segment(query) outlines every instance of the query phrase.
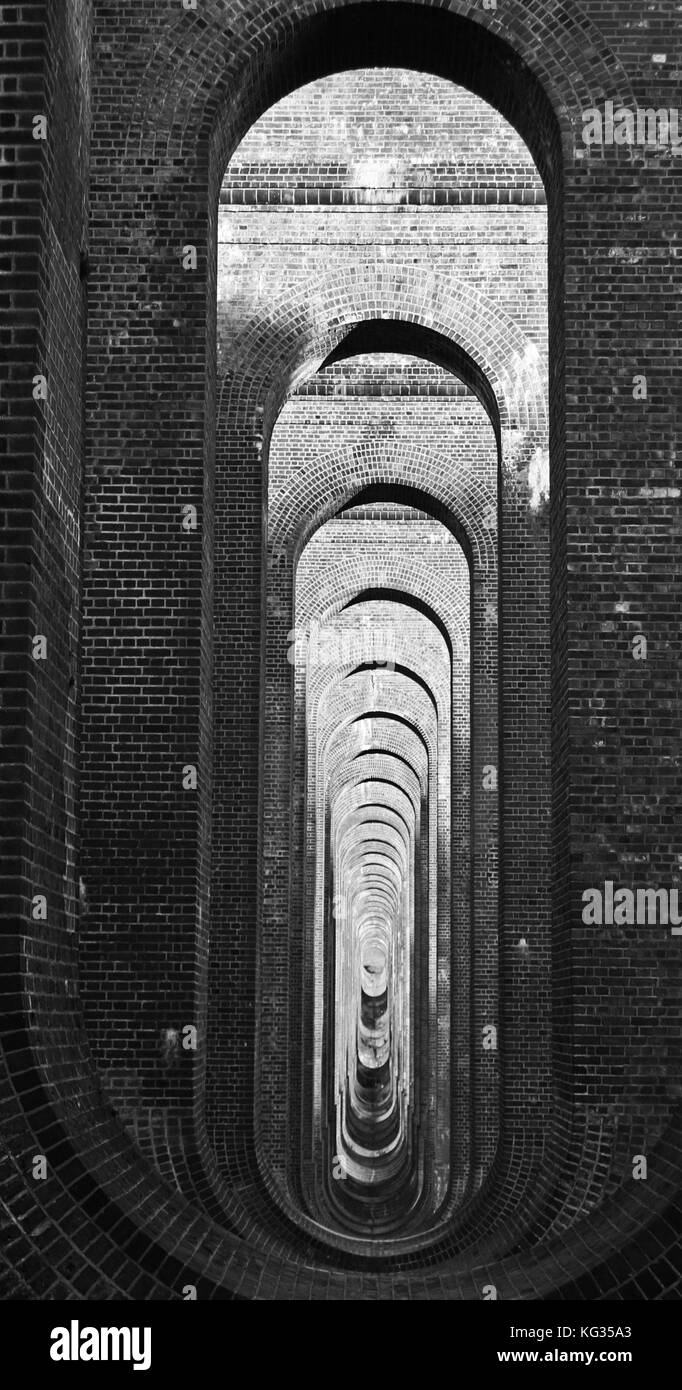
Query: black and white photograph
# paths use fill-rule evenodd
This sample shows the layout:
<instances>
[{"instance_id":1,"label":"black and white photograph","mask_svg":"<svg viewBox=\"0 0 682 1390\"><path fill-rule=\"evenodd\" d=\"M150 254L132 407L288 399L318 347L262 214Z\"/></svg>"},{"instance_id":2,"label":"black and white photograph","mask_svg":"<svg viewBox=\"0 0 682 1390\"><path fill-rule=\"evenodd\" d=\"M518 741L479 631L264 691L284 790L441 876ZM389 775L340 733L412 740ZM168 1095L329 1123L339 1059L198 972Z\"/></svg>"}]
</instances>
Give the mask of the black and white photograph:
<instances>
[{"instance_id":1,"label":"black and white photograph","mask_svg":"<svg viewBox=\"0 0 682 1390\"><path fill-rule=\"evenodd\" d=\"M0 935L0 1332L8 1349L17 1335L42 1386L77 1372L92 1378L196 1368L261 1329L215 1303L445 1302L457 1356L485 1381L513 1363L655 1369L682 1293L682 535L681 518L682 6L669 0L18 0L0 4L2 584L2 931Z\"/></svg>"}]
</instances>

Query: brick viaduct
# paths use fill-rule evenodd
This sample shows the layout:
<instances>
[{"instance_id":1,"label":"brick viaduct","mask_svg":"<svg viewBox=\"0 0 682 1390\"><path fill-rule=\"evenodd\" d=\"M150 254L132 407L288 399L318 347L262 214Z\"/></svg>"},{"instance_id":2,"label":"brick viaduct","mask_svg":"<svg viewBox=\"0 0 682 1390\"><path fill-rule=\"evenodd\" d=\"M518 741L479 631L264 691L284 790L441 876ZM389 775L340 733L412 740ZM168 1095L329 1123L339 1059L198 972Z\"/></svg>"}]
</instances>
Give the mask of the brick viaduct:
<instances>
[{"instance_id":1,"label":"brick viaduct","mask_svg":"<svg viewBox=\"0 0 682 1390\"><path fill-rule=\"evenodd\" d=\"M582 112L597 106L674 107L681 61L677 4L588 0L352 0L63 0L59 3L2 4L3 372L3 925L0 940L0 1294L20 1299L207 1299L657 1300L679 1297L682 1275L680 937L663 924L586 925L582 893L609 880L633 888L679 884L679 323L680 160L667 148L583 143Z\"/></svg>"}]
</instances>

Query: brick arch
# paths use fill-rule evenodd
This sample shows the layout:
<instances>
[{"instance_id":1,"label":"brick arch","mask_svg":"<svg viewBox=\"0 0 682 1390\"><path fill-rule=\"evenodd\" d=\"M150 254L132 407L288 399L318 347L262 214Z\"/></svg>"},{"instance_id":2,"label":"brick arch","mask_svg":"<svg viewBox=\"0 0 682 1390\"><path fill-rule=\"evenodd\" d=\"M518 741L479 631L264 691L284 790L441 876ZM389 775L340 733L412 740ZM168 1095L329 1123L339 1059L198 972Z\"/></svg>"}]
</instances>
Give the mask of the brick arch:
<instances>
[{"instance_id":1,"label":"brick arch","mask_svg":"<svg viewBox=\"0 0 682 1390\"><path fill-rule=\"evenodd\" d=\"M395 563L376 567L384 571L391 588L391 597L371 595L375 564L350 556L341 558L333 576L325 583L318 585L311 582L297 598L296 620L298 624L307 622L313 614L322 622L333 616L337 619L349 619L354 610L350 605L363 590L370 589L365 602L413 603L413 612L421 612L443 635L451 655L461 659L469 656L469 596L462 598L455 587L444 593L441 576L436 576L426 563L420 566L415 557L396 559Z\"/></svg>"},{"instance_id":2,"label":"brick arch","mask_svg":"<svg viewBox=\"0 0 682 1390\"><path fill-rule=\"evenodd\" d=\"M180 184L195 189L204 185L207 177L207 167L203 150L197 162L193 162L194 152L191 148L194 136L187 127L187 139L174 169L164 165L166 154L173 150L172 158L176 157L177 147L173 145L175 133L171 128L172 122L166 119L164 104L166 95L170 95L175 81L172 74L170 84L158 89L159 102L149 113L151 122L156 128L154 138L150 143L140 143L136 148L134 138L131 147L133 155L141 154L149 179L153 184L153 173L151 169L152 154L159 157L159 177L156 183L155 191L162 206L172 206L177 199ZM193 440L191 457L196 457L197 441L196 427L201 413L197 408L196 401L203 390L206 360L209 364L209 388L211 372L211 343L209 314L208 348L202 339L202 356L200 370L188 372L188 388L193 396L191 411L188 416L187 439L191 436ZM188 34L184 25L185 15L177 16L181 23L173 25L183 46L182 60L195 61L198 70L202 60L202 47L206 34L205 25L210 23L206 13L202 13L200 20L195 24L192 16L188 16L192 29L192 38L188 40ZM197 277L196 283L190 284L189 278L183 281L181 295L188 311L188 319L195 311L198 303L197 292L201 277ZM209 244L210 238L200 218L189 227L184 225L182 229L183 237L195 238L200 249ZM254 431L247 414L245 422L249 429L248 439L244 439L245 451L239 458L241 467L245 462L250 469L255 451ZM185 69L185 78L181 81L184 97L197 109L192 97L192 79ZM201 118L201 133L207 134L213 116L208 104ZM253 403L258 397L249 393L249 383L244 381L243 403ZM158 57L163 46L162 28L159 24L155 38ZM209 267L208 284L208 301L211 313L215 304L210 282L211 278ZM236 84L230 95L236 106L243 93ZM222 73L226 72L224 61L226 54L221 40L218 60L222 65ZM224 23L224 7L220 6L218 30L221 34ZM210 392L206 418L208 436L211 431L210 414ZM183 905L184 916L196 906L196 901ZM206 509L208 514L210 504L210 485L206 495ZM171 370L175 382L176 363L173 359ZM219 728L220 737L224 735L225 724ZM214 178L218 166L214 158ZM233 647L232 656L238 650L239 638L237 648ZM164 283L163 295L169 287ZM248 105L248 99L243 106L246 111ZM205 422L202 416L201 431ZM136 170L139 175L143 165ZM252 576L249 569L248 583ZM183 931L186 923L183 917ZM175 295L175 289L170 294ZM241 910L241 900L238 904Z\"/></svg>"},{"instance_id":3,"label":"brick arch","mask_svg":"<svg viewBox=\"0 0 682 1390\"><path fill-rule=\"evenodd\" d=\"M372 563L365 560L364 564L349 565L342 562L334 566L329 578L324 580L317 594L321 606L325 611L331 599L335 608L352 594L353 590L362 588L371 576ZM399 555L394 555L388 567L396 583L404 587L422 589L422 578L415 584L409 582L409 564L407 560L402 564ZM287 734L281 731L274 735L277 755ZM442 610L444 595L434 591L433 595L437 608ZM267 760L271 766L274 752L274 747ZM288 505L285 510L289 514L292 509ZM299 800L296 792L294 799L295 803ZM419 568L424 569L425 560ZM423 524L428 527L428 522Z\"/></svg>"},{"instance_id":4,"label":"brick arch","mask_svg":"<svg viewBox=\"0 0 682 1390\"><path fill-rule=\"evenodd\" d=\"M288 396L342 346L359 325L369 322L412 323L454 344L471 365L469 374L485 381L501 422L502 464L497 484L508 526L514 525L521 503L523 473L535 448L547 445L546 385L536 350L510 317L499 313L477 289L445 277L417 275L405 257L388 268L378 260L347 284L342 274L300 286L288 285L270 305L266 316L246 324L233 347L230 368L221 382L218 415L219 436L217 478L221 500L217 514L221 516L232 481L259 466L265 473L276 442L272 429ZM524 643L514 640L514 624L519 624L525 605L523 597L508 596L507 649L524 665ZM276 577L277 593L286 612L293 583L292 556L284 556L284 568ZM267 777L286 796L284 771L289 745L286 733L275 772L269 760ZM269 510L269 526L273 544L279 540L276 509ZM535 651L526 660L535 680L543 661ZM285 503L285 526L301 504L290 496ZM274 1068L266 1067L266 1085L276 1085ZM282 874L279 903L282 911L287 893ZM536 1012L547 1021L547 1000ZM522 687L524 676L515 671L517 688ZM289 693L282 691L283 708L288 708ZM329 511L329 494L318 500ZM357 467L357 458L351 456L349 472ZM492 560L492 536L486 542ZM521 1068L516 1070L521 1088Z\"/></svg>"},{"instance_id":5,"label":"brick arch","mask_svg":"<svg viewBox=\"0 0 682 1390\"><path fill-rule=\"evenodd\" d=\"M448 854L445 839L448 820L448 801L437 789L434 770L441 767L447 778L449 767L449 674L439 665L448 656L442 636L431 627L437 650L434 683L429 678L429 689L415 672L404 671L400 659L410 659L411 640L407 631L399 635L395 672L372 674L349 663L339 671L323 669L314 673L306 699L308 718L307 844L317 846L313 861L309 862L304 881L312 886L306 895L307 941L317 943L313 948L316 980L323 960L321 942L324 929L324 893L326 846L326 812L334 785L362 780L364 774L357 764L340 765L337 731L347 726L355 714L361 713L377 698L412 718L428 736L434 782L429 787L432 885L430 928L432 934L435 972L436 930L440 925L440 949L448 979L449 911L449 887ZM316 1126L304 1125L305 1140L316 1160L312 1163L313 1177L320 1164L319 1141L315 1139ZM448 1000L444 977L439 974L444 1018ZM395 776L395 768L386 762L384 777ZM333 743L335 750L330 763L326 752ZM321 1073L316 1069L316 1087L322 1087ZM421 614L416 625L431 626ZM311 1009L304 995L301 1006L304 1011ZM430 676L430 657L423 674ZM436 859L436 845L440 839L441 848ZM449 1097L448 1089L443 1081L444 1096ZM433 1069L436 1064L435 1051L431 1059ZM443 721L439 726L437 709ZM314 1085L313 1096L319 1095Z\"/></svg>"},{"instance_id":6,"label":"brick arch","mask_svg":"<svg viewBox=\"0 0 682 1390\"><path fill-rule=\"evenodd\" d=\"M401 759L405 768L414 773L420 790L423 795L426 789L427 754L425 746L415 730L397 721L370 714L366 714L337 730L329 746L330 756L333 748L339 764L352 763L368 754L372 755L375 745L362 741L369 736L363 732L364 724L373 722L378 726L376 732L381 738L381 747L386 752ZM363 745L358 748L358 741Z\"/></svg>"},{"instance_id":7,"label":"brick arch","mask_svg":"<svg viewBox=\"0 0 682 1390\"><path fill-rule=\"evenodd\" d=\"M239 476L258 459L265 474L275 446L278 415L290 394L342 347L364 323L412 324L455 345L471 379L483 380L500 424L501 464L497 482L504 524L512 537L522 506L523 483L534 451L548 445L547 387L537 350L509 316L500 313L480 291L442 275L418 276L405 256L388 267L378 258L347 282L342 273L288 286L270 303L266 315L245 324L232 348L228 370L219 387L217 479ZM511 686L521 690L531 680L548 685L548 645L531 653L524 644L522 615L529 604L549 607L547 594L514 592L514 575L510 574L504 617ZM543 945L545 977L529 1002L529 1013L541 1021L536 1087L546 1111L549 1099L546 1035L549 1030L547 953ZM515 759L522 777L547 786L547 770L536 764L542 746L517 722L524 748L507 750L508 767ZM509 1089L509 1120L520 1110L519 1093L525 1088L523 1041L512 1064L518 1082ZM284 501L284 526L312 502L305 486ZM277 593L285 610L289 607L294 573L287 555L283 572L276 576ZM281 796L286 782L283 767L289 754L288 733L279 744L276 775L268 759L268 780L278 780ZM544 942L549 936L549 913L540 891L531 913ZM546 840L548 790L531 837L539 848ZM477 550L492 562L493 537L480 528ZM269 510L268 524L273 545L281 540L276 507ZM334 511L328 493L318 496L320 507L313 525ZM528 912L529 888L518 877L519 915ZM359 456L352 450L346 460L350 477L358 469ZM275 1068L266 1065L266 1086L275 1084ZM535 526L532 541L536 557L542 553ZM283 909L287 891L281 874L280 902ZM485 851L494 857L493 835L489 834ZM481 1155L479 1176L491 1155ZM283 708L288 709L289 694L282 690ZM266 1091L265 1109L275 1099ZM306 541L305 529L296 542Z\"/></svg>"},{"instance_id":8,"label":"brick arch","mask_svg":"<svg viewBox=\"0 0 682 1390\"><path fill-rule=\"evenodd\" d=\"M396 318L385 320L379 318L365 320L350 331L323 363L324 368L357 356L364 356L371 353L393 353L420 358L442 368L461 380L475 394L490 420L499 445L500 418L498 405L489 383L478 365L451 339L444 338L432 329L426 329L415 323Z\"/></svg>"},{"instance_id":9,"label":"brick arch","mask_svg":"<svg viewBox=\"0 0 682 1390\"><path fill-rule=\"evenodd\" d=\"M254 3L229 12L239 38L225 22L225 7L209 0L197 16L180 12L171 19L162 5L149 50L133 50L132 67L140 63L131 83L141 98L132 97L129 152L149 178L144 196L158 171L155 190L163 207L175 206L181 185L216 191L219 174L221 130L230 129L229 105L239 109L238 123L248 124L263 103L255 83L238 81L237 67L229 65L233 54L244 54L250 44L250 56L257 56L256 29L262 24L264 43L279 36L281 67L285 68L293 56L286 40L298 18L266 19ZM187 442L192 435L192 458L205 426L210 454L210 399L206 418L196 406L197 393L203 392L206 362L211 376L211 332L202 344L202 355L188 375L188 387L194 394L193 411L186 435ZM484 56L501 21L482 12L474 14L471 4L453 4L451 18L467 24L467 32L481 41ZM538 37L522 5L513 7L516 27L523 38L512 41L510 51L521 48L535 71ZM539 21L549 51L558 52L554 67L558 81L563 81L567 69L564 46L550 30ZM179 293L195 320L201 275L193 285L186 278ZM210 244L208 221L195 220L193 226L183 228L184 236L194 235L201 250ZM277 97L277 62L267 71L263 85L270 101ZM519 62L517 90L502 88L512 105L519 107L525 72ZM210 265L207 277L208 302L212 316L214 305ZM304 61L290 77L295 81L305 80L307 68ZM301 12L310 17L322 9L318 3L306 4ZM548 108L543 104L541 125L546 133L551 122ZM251 461L255 442L249 432L246 457ZM432 10L430 5L414 7L419 19ZM585 29L581 29L576 51L582 58ZM186 897L185 916L198 906ZM163 294L169 290L171 271L165 274ZM210 151L207 143L212 130L217 132ZM175 118L181 107L192 118ZM225 136L223 153L227 152L231 137ZM206 496L207 512L210 504L210 488ZM396 6L391 5L391 17L395 18ZM169 368L175 380L175 362ZM472 86L478 86L472 71ZM576 55L576 72L581 69ZM198 740L206 738L200 729Z\"/></svg>"},{"instance_id":10,"label":"brick arch","mask_svg":"<svg viewBox=\"0 0 682 1390\"><path fill-rule=\"evenodd\" d=\"M345 889L344 905L353 887L368 888L373 882L376 891L381 892L387 918L397 910L401 887L420 848L420 791L404 767L387 756L380 745L375 754L369 753L349 765L344 765L337 755L329 769L325 799L330 814L329 851L337 880ZM337 1206L342 1216L344 1192L325 1180L326 1170L322 1164L321 1211ZM348 1139L348 1154L353 1162L353 1133L343 1121L349 1097L343 1097L340 1113L336 1102L336 1149ZM402 1162L410 1148L409 1132L398 1122L395 1137L398 1144L398 1168L403 1167L402 1184L409 1175ZM410 1225L420 1216L415 1210L425 1196L423 1176L410 1204ZM419 904L410 892L412 936L420 936ZM335 1055L337 1086L347 1079L353 1092L353 1078L344 1072L343 1061ZM385 921L383 937L388 950L390 940ZM411 956L414 946L402 937ZM396 1173L395 1162L391 1156L388 1167ZM404 931L406 924L404 909L400 920ZM390 1176L384 1159L382 1163L385 1177ZM335 1035L338 1039L338 1023L335 1017ZM412 796L407 793L412 781ZM358 925L359 934L363 930L361 921Z\"/></svg>"},{"instance_id":11,"label":"brick arch","mask_svg":"<svg viewBox=\"0 0 682 1390\"><path fill-rule=\"evenodd\" d=\"M324 698L326 690L331 701L326 720L329 738L335 739L340 720L349 726L357 714L362 716L373 683L371 673L361 671L353 677L348 691L338 684L333 676L321 677L321 693ZM425 691L403 674L396 677L398 690L392 689L396 682L392 682L391 689L376 697L377 710L399 712L420 710L419 723L426 723L428 730L427 740L432 761L436 761L436 723L435 710ZM350 1249L359 1249L357 1240L348 1244L343 1237L332 1232L326 1232L325 1237L331 1244ZM357 766L341 770L342 781L362 781L365 775ZM394 770L379 754L374 771L383 771L385 778ZM285 1192L279 1192L279 1198L285 1210L289 1210L289 1201ZM311 1223L299 1213L294 1218L307 1230ZM333 761L338 764L338 755ZM310 1228L316 1230L315 1224Z\"/></svg>"},{"instance_id":12,"label":"brick arch","mask_svg":"<svg viewBox=\"0 0 682 1390\"><path fill-rule=\"evenodd\" d=\"M383 480L388 496L392 495L391 478L405 476L417 483L424 493L412 503L429 509L431 495L437 499L436 511L441 524L448 525L448 516L458 515L460 533L473 562L478 632L487 646L488 656L478 657L476 678L481 712L486 710L495 697L490 690L491 673L496 669L492 630L480 621L486 598L495 597L496 571L495 523L491 524L490 509L496 513L494 492L482 488L479 498L465 474L453 476L447 461L431 460L426 450L407 450L391 443L384 450L372 444L316 459L312 469L273 496L269 512L269 543L285 567L276 566L276 593L284 597L276 605L280 618L292 612L291 595L295 559L313 533L313 528L346 504L351 505L358 487L370 487ZM371 561L356 567L354 579L350 568L341 561L316 596L324 604L327 586L345 600L352 596L354 580L358 589L379 576ZM283 722L269 733L267 765L286 757L288 717L285 713ZM496 717L492 711L482 721L474 746L481 764L490 759L490 730L496 736ZM496 836L496 806L484 807L478 797L476 811L480 826L488 824L485 841L492 851ZM496 1014L497 980L481 982L481 1015ZM416 588L409 580L409 560L402 567L396 555L387 566L399 587ZM489 1127L489 1137L496 1133L490 1098L481 1089L478 1103ZM479 1182L494 1151L495 1139L490 1137L488 1150L479 1155ZM462 861L469 862L469 849L462 838L464 831L458 819L456 834ZM468 995L460 983L459 1017L467 1017ZM481 913L492 917L496 909L495 897L489 892ZM466 897L458 904L457 921L461 922L468 909ZM279 650L271 619L268 650ZM288 707L284 690L274 704L282 712ZM460 946L462 957L468 957L469 945L463 935ZM442 608L443 594L432 594L437 612ZM299 758L302 730L299 726L296 741ZM461 750L468 769L470 754L468 748ZM302 791L294 790L293 805L297 806ZM459 695L468 706L468 688ZM269 1077L273 1074L270 1058L266 1068ZM460 1199L466 1191L466 1183L458 1194Z\"/></svg>"},{"instance_id":13,"label":"brick arch","mask_svg":"<svg viewBox=\"0 0 682 1390\"><path fill-rule=\"evenodd\" d=\"M248 0L227 13L221 0L204 0L198 13L160 14L152 53L146 55L140 42L139 77L132 94L125 144L129 157L194 158L198 141L210 141L218 179L232 150L261 112L296 86L345 67L361 67L364 54L373 66L419 66L475 90L503 113L526 140L539 163L548 172L553 143L547 131L540 140L532 129L532 117L552 106L557 124L567 139L581 110L616 93L622 101L632 97L632 85L604 35L582 6L573 3L561 26L534 0L508 0L503 9L488 12L472 0L419 0L403 7L405 22L396 21L397 4L381 5L372 0L299 0L294 14L262 13L257 0ZM366 18L351 32L358 10L373 11L379 21L369 36ZM430 31L419 40L419 28Z\"/></svg>"},{"instance_id":14,"label":"brick arch","mask_svg":"<svg viewBox=\"0 0 682 1390\"><path fill-rule=\"evenodd\" d=\"M465 464L438 457L426 447L384 441L344 447L333 453L317 456L313 468L302 477L293 476L286 487L272 497L268 520L268 538L271 551L290 551L294 560L323 523L355 502L360 494L378 484L399 499L410 488L414 495L414 504L428 510L433 506L438 522L449 526L478 571L494 571L496 564L495 539L497 513L495 492L480 477L472 478Z\"/></svg>"},{"instance_id":15,"label":"brick arch","mask_svg":"<svg viewBox=\"0 0 682 1390\"><path fill-rule=\"evenodd\" d=\"M288 396L320 367L358 326L375 321L415 324L446 344L453 344L469 363L469 375L481 379L489 399L495 401L501 429L533 432L544 443L548 430L546 373L539 351L509 315L473 285L436 272L426 276L414 267L407 256L396 256L388 267L378 255L373 262L367 261L350 277L344 270L286 288L272 301L265 322L261 313L242 329L234 347L236 369L226 372L220 384L218 416L251 439L256 432L264 433L264 445ZM263 419L255 431L254 420Z\"/></svg>"},{"instance_id":16,"label":"brick arch","mask_svg":"<svg viewBox=\"0 0 682 1390\"><path fill-rule=\"evenodd\" d=\"M461 1148L457 1154L457 1169L462 1176L459 1186L454 1189L451 1208L454 1212L468 1193L466 1175L473 1170L481 1182L495 1150L498 1123L493 1072L484 1077L479 1058L475 1057L473 1082L469 1080L467 1048L470 1029L466 1024L472 1007L474 1019L497 1016L497 977L493 979L482 970L481 944L474 950L471 933L476 929L482 943L488 933L496 934L495 916L496 902L493 895L477 900L474 920L469 927L469 901L454 881L451 890L452 930L459 967L452 980L454 1015L458 1025L452 1042L459 1060L454 1093L455 1112L460 1105L466 1115L470 1084L475 1088L476 1114L474 1153L479 1157L475 1165ZM402 590L428 595L456 646L458 629L469 620L469 604L448 587L447 574L432 582L428 572L428 559L404 556L396 549L387 564L387 574ZM455 705L459 711L457 726L453 722L453 767L458 768L452 788L450 831L453 855L460 865L470 864L471 831L466 808L458 805L459 789L470 768L470 731L462 723L462 711L469 708L469 671L453 672L453 720ZM336 612L356 592L360 592L377 567L374 558L340 558L331 562L328 573L311 580L311 595L317 602L317 613ZM482 713L473 730L474 757L485 763L491 728L495 728L495 714L490 724L484 713L490 694L480 676L485 669L489 686L495 660L477 655L474 665L478 695L473 704ZM478 798L476 806L480 832L486 814L492 818L488 835L492 836L494 807L482 811ZM309 697L309 733L314 733L316 722ZM488 1149L480 1145L483 1131L488 1135ZM323 842L318 839L317 854L323 855ZM297 755L302 764L305 754L300 747ZM471 986L466 982L470 968L473 972ZM300 617L305 624L308 607ZM313 828L309 818L309 837Z\"/></svg>"}]
</instances>

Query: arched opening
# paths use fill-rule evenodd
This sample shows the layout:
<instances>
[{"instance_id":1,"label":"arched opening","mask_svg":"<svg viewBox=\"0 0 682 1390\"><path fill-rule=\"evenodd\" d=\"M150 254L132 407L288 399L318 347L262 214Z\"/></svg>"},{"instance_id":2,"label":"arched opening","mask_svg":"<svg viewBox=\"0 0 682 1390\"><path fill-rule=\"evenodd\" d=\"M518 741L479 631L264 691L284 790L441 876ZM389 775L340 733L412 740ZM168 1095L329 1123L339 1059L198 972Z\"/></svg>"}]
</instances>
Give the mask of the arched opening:
<instances>
[{"instance_id":1,"label":"arched opening","mask_svg":"<svg viewBox=\"0 0 682 1390\"><path fill-rule=\"evenodd\" d=\"M330 272L325 237L296 239L296 220L366 216L368 167L347 169L322 203L319 184L288 187L272 134L277 128L291 164L296 95L270 111L270 149L256 125L231 162L221 194L218 341L221 374L215 504L218 556L229 553L229 515L244 513L242 460L256 451L268 478L262 501L268 538L262 554L264 667L260 728L260 861L235 863L233 830L242 820L233 768L215 758L212 978L226 978L258 919L258 942L235 987L234 1040L255 1023L255 1079L244 1077L240 1100L225 1109L224 1083L235 1049L225 1027L226 995L217 990L209 1030L209 1115L212 1129L246 1130L252 1124L260 1174L292 1220L330 1230L357 1251L374 1201L376 1239L436 1239L506 1163L498 1136L525 1136L537 1171L551 1099L548 1038L551 1027L549 817L549 564L547 496L546 303L544 296L544 193L525 147L481 100L411 70L398 78L459 99L468 192L476 209L490 207L473 147L487 124L488 141L510 139L537 214L519 318L495 278L470 272L477 251L471 228L450 264L445 250L416 267L409 236L398 254ZM449 542L461 540L473 569L460 593L464 629L449 634L448 747L438 755L448 770L442 811L424 819L423 836L435 859L418 890L435 903L430 934L404 925L414 958L408 993L422 1069L429 1055L439 1083L416 1082L428 1138L413 1144L403 1115L393 1140L410 1148L410 1201L396 1196L396 1171L385 1156L393 1217L365 1193L358 1175L333 1176L357 1138L358 1103L366 1142L369 1100L352 1076L349 1017L363 1022L360 960L328 915L340 876L359 873L323 784L305 774L318 759L318 708L305 662L284 664L281 653L300 635L300 609L295 597L300 565L327 527L346 526L356 507L374 509L373 529L390 526L389 508L427 508L410 526L446 523ZM413 430L407 445L350 420L374 389L383 407L410 382L417 383L413 400L441 402L438 443L430 458ZM216 639L224 648L214 688L217 745L233 746L244 702L232 705L232 738L225 697L239 652L239 596L226 594L218 563ZM359 577L344 601L356 607L363 591L410 592L415 616L425 589L384 568ZM504 933L498 935L498 795L504 759L509 848ZM509 979L514 1015L505 1034L506 1085L500 1087L499 969ZM516 692L533 682L533 700L500 725L500 688L505 680ZM217 924L243 899L241 942L221 942ZM395 166L381 217L412 206ZM378 1130L397 1112L393 1078L376 1111ZM358 943L372 917L374 898L363 915L354 889L350 899ZM519 919L536 952L531 970L517 951ZM453 719L461 720L458 778L450 780ZM340 1035L330 991L340 991L350 1011ZM376 86L397 81L385 68L352 75ZM457 401L460 462L445 439L452 422ZM368 1189L376 1189L380 1164L363 1154ZM342 441L329 402L351 421ZM329 1066L336 1067L338 1105L329 1101ZM454 689L452 652L467 649ZM268 276L274 244L280 257L279 280ZM498 576L498 550L517 556ZM530 646L524 608L537 618ZM345 1057L345 1090L338 1091L340 1056ZM454 961L457 999L448 999ZM258 554L255 509L249 531ZM262 234L253 231L260 201ZM518 233L504 225L508 247ZM384 951L390 956L384 905ZM529 815L534 848L529 870Z\"/></svg>"}]
</instances>

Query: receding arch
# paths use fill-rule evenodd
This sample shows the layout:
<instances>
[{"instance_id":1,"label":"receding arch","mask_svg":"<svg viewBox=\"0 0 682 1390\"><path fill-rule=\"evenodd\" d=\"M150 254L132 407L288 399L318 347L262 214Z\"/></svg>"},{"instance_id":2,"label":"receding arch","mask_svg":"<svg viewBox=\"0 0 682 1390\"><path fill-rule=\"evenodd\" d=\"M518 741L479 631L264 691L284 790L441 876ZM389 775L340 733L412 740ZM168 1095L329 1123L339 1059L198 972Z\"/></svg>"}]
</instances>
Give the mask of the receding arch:
<instances>
[{"instance_id":1,"label":"receding arch","mask_svg":"<svg viewBox=\"0 0 682 1390\"><path fill-rule=\"evenodd\" d=\"M264 397L256 388L254 375L249 381L248 370L242 383L243 389L239 403L245 408L242 417L244 428L244 437L242 442L245 446L244 458L252 458L259 426L252 423L253 417L257 415L263 403ZM274 392L266 399L271 404L277 400L277 392L286 381L275 373L269 384ZM510 395L513 395L514 375L513 366L507 371L510 378ZM254 373L259 372L262 364L253 363ZM274 326L273 338L277 336L277 325ZM456 305L454 313L459 314L460 305ZM286 313L286 307L282 305L282 318ZM530 399L536 394L531 386ZM504 390L500 386L500 395L504 396ZM302 365L301 370L306 371L306 367ZM538 400L543 393L538 392ZM234 472L239 473L238 467Z\"/></svg>"},{"instance_id":2,"label":"receding arch","mask_svg":"<svg viewBox=\"0 0 682 1390\"><path fill-rule=\"evenodd\" d=\"M442 367L457 377L474 392L488 415L499 447L501 424L499 403L490 382L481 368L468 353L452 340L424 325L401 319L372 318L362 321L351 329L321 365L319 371L336 362L344 361L356 355L391 352L418 357Z\"/></svg>"},{"instance_id":3,"label":"receding arch","mask_svg":"<svg viewBox=\"0 0 682 1390\"><path fill-rule=\"evenodd\" d=\"M486 10L472 0L420 0L400 6L380 0L303 0L293 16L263 14L256 1L245 7L237 43L216 0L208 0L200 14L191 12L169 17L144 70L130 110L126 146L130 159L155 151L165 159L194 157L198 145L209 143L218 181L234 148L265 108L306 82L367 61L379 66L414 66L418 56L422 67L477 92L497 108L528 142L539 168L552 172L560 133L569 147L578 113L618 92L620 100L635 104L632 83L604 34L581 5L575 4L560 26L536 4L521 0L508 0L504 15ZM571 30L580 37L579 54L590 53L589 73L576 59L564 37ZM534 129L534 115L542 129Z\"/></svg>"},{"instance_id":4,"label":"receding arch","mask_svg":"<svg viewBox=\"0 0 682 1390\"><path fill-rule=\"evenodd\" d=\"M401 590L388 588L370 588L355 594L346 601L341 611L345 611L358 605L375 600L392 601L413 609L429 619L442 635L451 658L453 654L452 638L443 620L433 608L418 595L405 592Z\"/></svg>"}]
</instances>

